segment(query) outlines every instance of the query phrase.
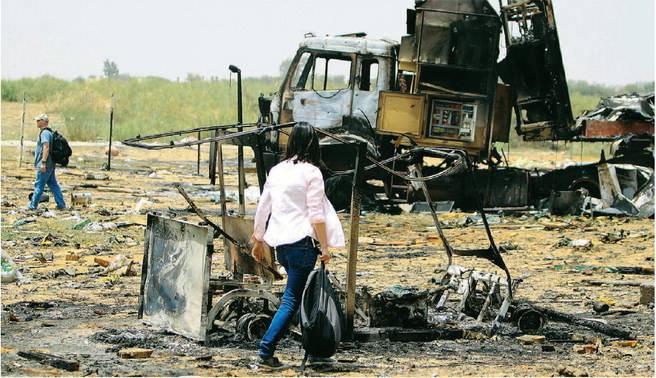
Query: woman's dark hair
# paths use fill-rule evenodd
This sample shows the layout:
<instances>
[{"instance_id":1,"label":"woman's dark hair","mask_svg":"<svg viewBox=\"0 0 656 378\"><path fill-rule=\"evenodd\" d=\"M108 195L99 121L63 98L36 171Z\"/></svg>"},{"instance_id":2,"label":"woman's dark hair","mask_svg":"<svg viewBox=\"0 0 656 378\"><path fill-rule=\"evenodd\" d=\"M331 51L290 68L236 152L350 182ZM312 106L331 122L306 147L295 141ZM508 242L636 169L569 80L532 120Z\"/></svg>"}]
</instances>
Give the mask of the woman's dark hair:
<instances>
[{"instance_id":1,"label":"woman's dark hair","mask_svg":"<svg viewBox=\"0 0 656 378\"><path fill-rule=\"evenodd\" d=\"M317 133L309 123L305 122L298 122L293 128L287 143L285 159L287 160L291 160L295 163L300 161L310 163L317 167L321 167L321 159L319 147L319 139Z\"/></svg>"}]
</instances>

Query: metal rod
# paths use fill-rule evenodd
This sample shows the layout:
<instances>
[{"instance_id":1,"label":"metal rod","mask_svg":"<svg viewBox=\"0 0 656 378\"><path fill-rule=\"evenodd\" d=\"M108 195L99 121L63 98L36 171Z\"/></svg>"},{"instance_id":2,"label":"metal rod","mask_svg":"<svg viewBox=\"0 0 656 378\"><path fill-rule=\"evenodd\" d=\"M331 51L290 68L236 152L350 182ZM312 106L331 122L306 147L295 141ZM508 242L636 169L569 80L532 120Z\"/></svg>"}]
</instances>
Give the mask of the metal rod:
<instances>
[{"instance_id":1,"label":"metal rod","mask_svg":"<svg viewBox=\"0 0 656 378\"><path fill-rule=\"evenodd\" d=\"M25 92L23 92L22 107L21 119L20 136L20 142L19 163L19 169L22 165L23 160L24 142L24 129L25 117L26 101L26 97Z\"/></svg>"},{"instance_id":2,"label":"metal rod","mask_svg":"<svg viewBox=\"0 0 656 378\"><path fill-rule=\"evenodd\" d=\"M242 246L240 242L235 239L220 227L210 220L198 206L194 202L189 196L181 185L175 185L178 191L184 198L190 206L195 213L205 222L209 225L219 234L224 237L237 246L240 247Z\"/></svg>"},{"instance_id":3,"label":"metal rod","mask_svg":"<svg viewBox=\"0 0 656 378\"><path fill-rule=\"evenodd\" d=\"M490 304L495 291L496 291L498 283L494 282L491 287L488 293L477 318L477 321L481 322L483 319Z\"/></svg>"},{"instance_id":4,"label":"metal rod","mask_svg":"<svg viewBox=\"0 0 656 378\"><path fill-rule=\"evenodd\" d=\"M209 169L208 174L210 181L210 185L215 185L216 179L216 170L217 150L219 145L218 141L213 141L210 146L209 157ZM219 130L214 130L214 139L219 138ZM198 145L200 146L200 142Z\"/></svg>"},{"instance_id":5,"label":"metal rod","mask_svg":"<svg viewBox=\"0 0 656 378\"><path fill-rule=\"evenodd\" d=\"M363 173L364 163L366 157L367 147L365 142L360 142L357 146L357 151L355 163L355 171L353 176L351 206L350 219L350 234L347 273L347 291L346 304L347 336L352 338L354 326L356 277L357 267L357 255L359 228L361 195L360 190L364 175Z\"/></svg>"},{"instance_id":6,"label":"metal rod","mask_svg":"<svg viewBox=\"0 0 656 378\"><path fill-rule=\"evenodd\" d=\"M107 171L111 170L111 166L112 146L113 126L114 104L114 94L112 94L111 97L110 113L109 124L109 137L108 158L106 168Z\"/></svg>"},{"instance_id":7,"label":"metal rod","mask_svg":"<svg viewBox=\"0 0 656 378\"><path fill-rule=\"evenodd\" d=\"M421 11L438 13L442 13L459 15L466 16L485 17L489 18L498 19L498 17L495 13L494 15L481 13L471 12L454 11L443 9L437 9L423 8L419 7L421 8L416 8L416 10Z\"/></svg>"},{"instance_id":8,"label":"metal rod","mask_svg":"<svg viewBox=\"0 0 656 378\"><path fill-rule=\"evenodd\" d=\"M220 194L220 203L222 219L222 225L225 229L226 225L227 211L226 200L226 196L224 178L224 168L222 150L222 145L218 143L216 151L216 158L215 165L218 169L219 186Z\"/></svg>"},{"instance_id":9,"label":"metal rod","mask_svg":"<svg viewBox=\"0 0 656 378\"><path fill-rule=\"evenodd\" d=\"M200 158L201 150L201 146L200 143L197 147L197 175L200 175ZM201 138L201 133L199 130L198 134L198 138L196 139L200 140Z\"/></svg>"},{"instance_id":10,"label":"metal rod","mask_svg":"<svg viewBox=\"0 0 656 378\"><path fill-rule=\"evenodd\" d=\"M238 178L239 212L240 217L245 215L245 195L244 197L245 183L244 156L243 146L240 144L238 147ZM241 70L233 66L237 72L237 97L238 125L241 125L243 122L242 93ZM240 126L236 129L239 132L243 131L242 127Z\"/></svg>"},{"instance_id":11,"label":"metal rod","mask_svg":"<svg viewBox=\"0 0 656 378\"><path fill-rule=\"evenodd\" d=\"M266 170L263 151L264 147L263 139L261 135L256 135L256 142L257 140L255 152L256 162L256 168L260 193L262 193L266 179Z\"/></svg>"},{"instance_id":12,"label":"metal rod","mask_svg":"<svg viewBox=\"0 0 656 378\"><path fill-rule=\"evenodd\" d=\"M242 137L268 132L274 131L295 126L296 122L290 122L276 125L261 125L255 124L241 125L231 125L220 127L215 127L210 130L219 131L227 131L228 129L249 126L254 128L239 132L235 132L228 134L206 138L199 140L195 140L178 143L171 141L167 143L152 144L140 143L145 140L156 139L162 137L162 134L156 134L142 137L140 136L123 140L122 143L128 146L152 150L186 147L201 144L217 142L232 139L238 140ZM188 131L180 131L177 135L188 134Z\"/></svg>"},{"instance_id":13,"label":"metal rod","mask_svg":"<svg viewBox=\"0 0 656 378\"><path fill-rule=\"evenodd\" d=\"M434 207L434 203L431 197L426 184L424 181L421 181L419 185L420 185L424 195L433 219L436 229L444 247L448 259L448 263L447 268L452 265L453 255L453 249L449 243L441 227L439 219L436 211ZM420 163L415 164L416 173L419 178L423 178L422 171L421 173L422 167Z\"/></svg>"}]
</instances>

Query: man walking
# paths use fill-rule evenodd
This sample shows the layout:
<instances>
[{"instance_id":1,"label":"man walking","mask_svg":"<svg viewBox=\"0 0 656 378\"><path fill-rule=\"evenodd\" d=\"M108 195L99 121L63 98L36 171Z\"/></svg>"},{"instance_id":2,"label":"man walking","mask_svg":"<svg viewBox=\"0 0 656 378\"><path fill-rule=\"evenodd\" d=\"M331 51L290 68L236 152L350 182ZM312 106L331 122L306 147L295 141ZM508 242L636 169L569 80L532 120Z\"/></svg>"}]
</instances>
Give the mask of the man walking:
<instances>
[{"instance_id":1,"label":"man walking","mask_svg":"<svg viewBox=\"0 0 656 378\"><path fill-rule=\"evenodd\" d=\"M47 114L41 114L34 118L36 125L40 131L35 154L35 162L36 174L35 187L33 195L29 205L29 209L35 210L38 205L46 184L48 185L54 197L56 203L57 209L65 209L66 205L60 188L56 180L55 173L55 164L50 153L53 141L53 133L48 127L49 120Z\"/></svg>"}]
</instances>

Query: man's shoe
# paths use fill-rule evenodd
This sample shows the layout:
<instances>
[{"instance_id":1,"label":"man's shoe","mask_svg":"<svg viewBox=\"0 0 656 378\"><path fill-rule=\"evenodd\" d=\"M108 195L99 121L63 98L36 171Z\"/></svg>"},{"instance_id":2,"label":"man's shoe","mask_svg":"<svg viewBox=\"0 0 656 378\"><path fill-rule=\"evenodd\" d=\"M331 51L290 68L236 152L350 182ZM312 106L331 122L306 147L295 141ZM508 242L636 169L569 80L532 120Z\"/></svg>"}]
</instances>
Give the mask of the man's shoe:
<instances>
[{"instance_id":1,"label":"man's shoe","mask_svg":"<svg viewBox=\"0 0 656 378\"><path fill-rule=\"evenodd\" d=\"M258 365L261 367L272 369L281 369L286 367L286 365L281 363L277 357L272 357L274 356L264 358L260 356Z\"/></svg>"}]
</instances>

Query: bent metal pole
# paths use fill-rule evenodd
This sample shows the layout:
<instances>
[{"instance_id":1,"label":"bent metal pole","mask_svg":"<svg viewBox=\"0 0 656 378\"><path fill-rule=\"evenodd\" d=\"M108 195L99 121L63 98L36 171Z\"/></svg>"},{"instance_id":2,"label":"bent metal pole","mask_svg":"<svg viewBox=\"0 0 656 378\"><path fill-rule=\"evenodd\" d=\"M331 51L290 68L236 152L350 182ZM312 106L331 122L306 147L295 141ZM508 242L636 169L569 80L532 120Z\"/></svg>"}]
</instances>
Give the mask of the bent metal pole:
<instances>
[{"instance_id":1,"label":"bent metal pole","mask_svg":"<svg viewBox=\"0 0 656 378\"><path fill-rule=\"evenodd\" d=\"M238 185L239 207L239 216L245 216L245 200L244 196L245 184L244 158L243 151L243 146L240 142L238 146ZM238 133L244 129L240 126L243 124L242 92L241 71L238 67L230 64L229 69L230 71L237 74L237 107L238 125L240 125L237 129Z\"/></svg>"}]
</instances>

